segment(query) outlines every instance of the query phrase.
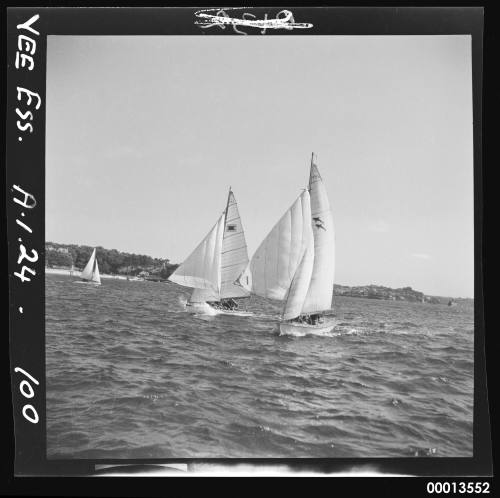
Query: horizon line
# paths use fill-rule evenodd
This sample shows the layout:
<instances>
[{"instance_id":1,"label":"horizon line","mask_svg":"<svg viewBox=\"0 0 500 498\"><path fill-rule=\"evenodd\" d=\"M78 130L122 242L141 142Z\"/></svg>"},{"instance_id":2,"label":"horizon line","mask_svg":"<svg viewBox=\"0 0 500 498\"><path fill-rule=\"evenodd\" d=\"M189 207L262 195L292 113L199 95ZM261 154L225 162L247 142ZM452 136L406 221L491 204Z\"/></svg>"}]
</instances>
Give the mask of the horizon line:
<instances>
[{"instance_id":1,"label":"horizon line","mask_svg":"<svg viewBox=\"0 0 500 498\"><path fill-rule=\"evenodd\" d=\"M417 292L421 292L424 296L433 297L447 298L458 299L465 299L474 300L474 297L466 296L457 296L447 295L449 296L425 293L425 292L414 289L412 286L408 285L400 287L391 287L387 285L378 283L362 284L351 284L353 285L346 284L334 283L334 285L348 287L366 287L373 286L384 287L395 290L402 289L408 287L413 290ZM94 248L102 247L100 248L111 251L113 250L124 253L129 254L136 255L145 256L149 257L153 259L159 259L168 260L171 264L176 265L180 265L181 263L172 262L168 257L157 257L146 254L135 253L123 251L119 249L114 248L110 249L103 246L95 245L80 244L76 243L54 242L45 240L44 244L72 245L89 247Z\"/></svg>"}]
</instances>

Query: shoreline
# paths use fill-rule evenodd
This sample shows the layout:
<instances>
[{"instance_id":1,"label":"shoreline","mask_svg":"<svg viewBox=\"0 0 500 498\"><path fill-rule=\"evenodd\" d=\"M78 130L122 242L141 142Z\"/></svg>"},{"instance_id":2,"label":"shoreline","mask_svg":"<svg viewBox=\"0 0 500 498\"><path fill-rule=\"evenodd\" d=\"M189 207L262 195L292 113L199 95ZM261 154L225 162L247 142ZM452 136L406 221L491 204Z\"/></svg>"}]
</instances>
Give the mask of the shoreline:
<instances>
[{"instance_id":1,"label":"shoreline","mask_svg":"<svg viewBox=\"0 0 500 498\"><path fill-rule=\"evenodd\" d=\"M71 276L78 277L81 275L81 271L77 270L72 271L68 269L47 268L46 266L45 271L46 274L54 274ZM127 276L117 275L112 275L100 273L100 277L103 278L112 279L127 280Z\"/></svg>"},{"instance_id":2,"label":"shoreline","mask_svg":"<svg viewBox=\"0 0 500 498\"><path fill-rule=\"evenodd\" d=\"M386 301L399 302L423 302L419 300L409 299L387 299L386 297L365 295L354 295L350 293L336 293L334 290L334 296L339 297L366 298L365 299ZM474 298L452 298L437 296L423 296L428 297L432 297L439 301L425 301L421 304L430 304L434 305L439 304L444 305L448 299L452 299L455 305L461 302L474 302ZM78 277L81 275L81 271L74 269L72 273L70 269L58 268L49 268L45 267L45 274L54 274ZM105 279L127 280L127 276L106 274L101 273L100 276ZM128 280L137 281L137 280L144 281L157 281L153 279L132 277ZM374 287L373 285L371 286L362 286L365 287ZM347 286L337 286L340 287L349 287Z\"/></svg>"}]
</instances>

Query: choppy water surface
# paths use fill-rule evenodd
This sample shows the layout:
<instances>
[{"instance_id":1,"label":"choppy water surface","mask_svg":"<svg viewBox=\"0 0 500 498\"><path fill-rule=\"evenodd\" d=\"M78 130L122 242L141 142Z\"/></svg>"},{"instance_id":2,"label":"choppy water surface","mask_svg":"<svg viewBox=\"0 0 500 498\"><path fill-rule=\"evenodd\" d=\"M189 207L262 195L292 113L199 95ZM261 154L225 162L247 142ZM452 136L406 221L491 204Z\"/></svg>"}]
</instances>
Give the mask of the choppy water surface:
<instances>
[{"instance_id":1,"label":"choppy water surface","mask_svg":"<svg viewBox=\"0 0 500 498\"><path fill-rule=\"evenodd\" d=\"M182 302L189 296L188 290L174 284L104 279L101 288L74 283L74 278L46 274L47 443L49 458L338 457L472 456L473 372L473 307L434 305L336 297L338 325L329 336L286 337L277 335L276 320L280 311L279 304L252 297L247 306L256 316L194 316L184 312Z\"/></svg>"}]
</instances>

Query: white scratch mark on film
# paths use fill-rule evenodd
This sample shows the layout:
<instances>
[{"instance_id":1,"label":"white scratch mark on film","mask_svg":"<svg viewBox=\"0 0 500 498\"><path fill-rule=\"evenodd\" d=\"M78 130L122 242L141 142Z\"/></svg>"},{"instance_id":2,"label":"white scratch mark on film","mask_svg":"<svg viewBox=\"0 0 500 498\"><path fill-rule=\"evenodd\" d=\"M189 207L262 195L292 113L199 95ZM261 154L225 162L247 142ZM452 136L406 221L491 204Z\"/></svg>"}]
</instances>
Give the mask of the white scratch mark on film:
<instances>
[{"instance_id":1,"label":"white scratch mark on film","mask_svg":"<svg viewBox=\"0 0 500 498\"><path fill-rule=\"evenodd\" d=\"M226 25L252 27L262 29L264 34L266 29L284 29L288 30L299 29L308 29L313 27L313 23L296 23L292 12L288 10L282 10L277 14L275 19L268 19L266 14L264 20L258 20L243 18L234 18L229 16L224 9L203 9L195 12L195 16L201 20L196 20L195 24L203 28L218 26L224 29ZM256 17L252 14L243 12L242 17L248 16ZM227 11L244 9L240 7L226 9Z\"/></svg>"}]
</instances>

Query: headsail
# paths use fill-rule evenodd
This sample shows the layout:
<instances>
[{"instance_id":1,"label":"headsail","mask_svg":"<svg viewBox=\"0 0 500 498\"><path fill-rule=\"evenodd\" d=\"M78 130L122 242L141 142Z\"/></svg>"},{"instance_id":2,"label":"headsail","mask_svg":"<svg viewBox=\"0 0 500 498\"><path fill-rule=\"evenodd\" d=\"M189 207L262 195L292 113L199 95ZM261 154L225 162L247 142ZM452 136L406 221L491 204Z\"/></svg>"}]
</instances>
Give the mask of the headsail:
<instances>
[{"instance_id":1,"label":"headsail","mask_svg":"<svg viewBox=\"0 0 500 498\"><path fill-rule=\"evenodd\" d=\"M219 293L214 290L210 289L202 289L194 288L189 301L191 303L204 303L208 301L219 301Z\"/></svg>"},{"instance_id":2,"label":"headsail","mask_svg":"<svg viewBox=\"0 0 500 498\"><path fill-rule=\"evenodd\" d=\"M309 189L311 206L312 228L314 239L314 265L312 271L311 280L302 311L304 313L313 313L331 309L334 283L335 251L335 244L333 218L326 190L317 167L312 159L310 172Z\"/></svg>"},{"instance_id":3,"label":"headsail","mask_svg":"<svg viewBox=\"0 0 500 498\"><path fill-rule=\"evenodd\" d=\"M315 257L314 250L314 241L311 223L304 223L304 239L306 246L300 263L296 271L290 286L283 312L283 319L288 320L298 317L302 312L305 298L310 285ZM305 210L304 217L305 221L311 217L310 208Z\"/></svg>"},{"instance_id":4,"label":"headsail","mask_svg":"<svg viewBox=\"0 0 500 498\"><path fill-rule=\"evenodd\" d=\"M210 289L219 294L221 289L221 253L224 225L225 214L223 213L208 234L182 264L169 277L170 280L184 286L200 289Z\"/></svg>"},{"instance_id":5,"label":"headsail","mask_svg":"<svg viewBox=\"0 0 500 498\"><path fill-rule=\"evenodd\" d=\"M92 280L96 258L96 250L95 247L87 264L81 273L81 278L85 280Z\"/></svg>"},{"instance_id":6,"label":"headsail","mask_svg":"<svg viewBox=\"0 0 500 498\"><path fill-rule=\"evenodd\" d=\"M286 297L298 266L302 259L306 246L311 222L309 193L305 189L269 233L259 247L245 270L239 278L238 283L244 288L260 296L275 299L282 300Z\"/></svg>"},{"instance_id":7,"label":"headsail","mask_svg":"<svg viewBox=\"0 0 500 498\"><path fill-rule=\"evenodd\" d=\"M233 283L246 267L249 262L246 242L237 204L233 193L230 189L229 193L224 226L224 232L222 244L221 263L221 287L220 298L226 298L247 297L250 293L240 286Z\"/></svg>"}]
</instances>

